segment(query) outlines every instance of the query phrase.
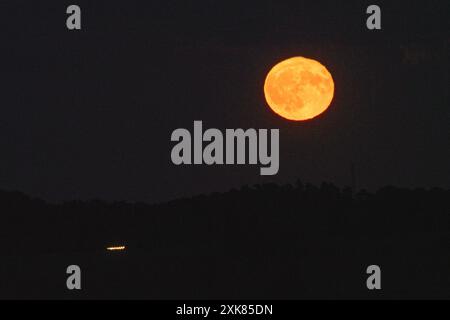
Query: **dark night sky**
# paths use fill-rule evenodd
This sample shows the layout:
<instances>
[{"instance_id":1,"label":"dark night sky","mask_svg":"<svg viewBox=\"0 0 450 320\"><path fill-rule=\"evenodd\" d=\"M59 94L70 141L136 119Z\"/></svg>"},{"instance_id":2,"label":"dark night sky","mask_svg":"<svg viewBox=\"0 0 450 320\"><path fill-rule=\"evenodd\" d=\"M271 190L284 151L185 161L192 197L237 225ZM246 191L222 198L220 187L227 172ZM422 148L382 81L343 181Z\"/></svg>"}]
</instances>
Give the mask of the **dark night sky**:
<instances>
[{"instance_id":1,"label":"dark night sky","mask_svg":"<svg viewBox=\"0 0 450 320\"><path fill-rule=\"evenodd\" d=\"M327 180L342 186L350 183L350 162L356 163L358 185L371 190L387 184L409 187L450 187L450 143L448 1L404 1L376 2L382 9L382 31L368 31L365 26L367 1L296 1L294 5L278 1L266 2L192 1L195 5L142 1L7 1L0 3L2 46L1 54L0 189L15 189L50 200L101 198L109 200L132 200L159 201L262 182L293 182L296 178L315 183ZM194 120L202 120L205 128L280 128L280 170L277 176L259 177L259 166L174 166L170 160L170 133L178 127L192 129ZM264 77L273 65L283 59L298 55L313 58L326 65L334 77L336 89L334 101L326 113L308 122L289 122L273 114L266 105L262 89ZM82 31L67 31L65 8L74 2L82 7Z\"/></svg>"}]
</instances>

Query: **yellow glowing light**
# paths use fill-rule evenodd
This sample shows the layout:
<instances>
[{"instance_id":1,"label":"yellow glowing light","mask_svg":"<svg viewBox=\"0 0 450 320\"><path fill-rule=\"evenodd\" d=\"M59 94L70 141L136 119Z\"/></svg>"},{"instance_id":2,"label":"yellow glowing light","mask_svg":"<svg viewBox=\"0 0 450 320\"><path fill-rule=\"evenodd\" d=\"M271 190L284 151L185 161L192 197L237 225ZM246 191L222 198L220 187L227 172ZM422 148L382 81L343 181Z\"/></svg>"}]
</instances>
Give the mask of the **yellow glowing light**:
<instances>
[{"instance_id":1,"label":"yellow glowing light","mask_svg":"<svg viewBox=\"0 0 450 320\"><path fill-rule=\"evenodd\" d=\"M121 251L126 249L126 246L113 246L105 248L109 251Z\"/></svg>"},{"instance_id":2,"label":"yellow glowing light","mask_svg":"<svg viewBox=\"0 0 450 320\"><path fill-rule=\"evenodd\" d=\"M272 68L265 79L264 92L267 103L274 112L284 118L297 121L310 119L315 117L324 112L329 106L333 98L334 92L334 82L332 77L328 70L318 61L302 57L293 57L279 63Z\"/></svg>"}]
</instances>

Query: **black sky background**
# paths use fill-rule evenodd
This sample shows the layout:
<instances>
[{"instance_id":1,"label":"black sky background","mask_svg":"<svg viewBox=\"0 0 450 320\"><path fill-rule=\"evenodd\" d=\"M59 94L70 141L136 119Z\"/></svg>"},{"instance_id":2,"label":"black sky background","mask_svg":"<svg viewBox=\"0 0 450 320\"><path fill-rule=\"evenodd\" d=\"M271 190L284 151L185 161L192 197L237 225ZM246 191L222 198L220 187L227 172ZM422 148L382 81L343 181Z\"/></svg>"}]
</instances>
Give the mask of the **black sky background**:
<instances>
[{"instance_id":1,"label":"black sky background","mask_svg":"<svg viewBox=\"0 0 450 320\"><path fill-rule=\"evenodd\" d=\"M2 48L1 53L0 188L18 190L53 201L94 198L110 200L141 200L153 202L266 182L291 183L297 178L314 183L330 181L342 186L350 184L350 163L355 162L358 187L371 190L387 184L408 187L450 187L450 143L448 2L404 1L376 2L382 9L382 31L368 31L365 26L367 1L333 2L329 1L263 2L195 1L191 2L105 1L8 1L0 3ZM259 177L259 166L174 166L170 160L170 133L178 127L192 129L194 120L202 120L205 128L280 128L280 172L272 177ZM298 55L316 59L326 66L334 77L336 89L334 100L327 112L308 122L289 122L277 116L266 106L262 89L265 76L272 66L283 59ZM82 7L82 31L67 31L65 24L67 6L74 2Z\"/></svg>"}]
</instances>

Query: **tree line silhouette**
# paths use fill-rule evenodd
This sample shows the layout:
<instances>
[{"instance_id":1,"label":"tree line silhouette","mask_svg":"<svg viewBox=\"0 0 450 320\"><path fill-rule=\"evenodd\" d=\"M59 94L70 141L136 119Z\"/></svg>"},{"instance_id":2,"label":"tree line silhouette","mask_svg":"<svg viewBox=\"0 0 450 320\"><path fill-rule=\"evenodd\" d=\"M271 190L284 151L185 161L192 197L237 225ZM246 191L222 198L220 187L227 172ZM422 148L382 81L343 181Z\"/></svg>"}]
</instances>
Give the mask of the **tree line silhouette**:
<instances>
[{"instance_id":1,"label":"tree line silhouette","mask_svg":"<svg viewBox=\"0 0 450 320\"><path fill-rule=\"evenodd\" d=\"M214 193L152 205L136 202L73 201L55 204L32 198L20 192L0 191L0 244L1 274L0 297L115 298L271 298L275 299L320 298L450 298L450 190L435 188L406 189L386 186L373 193L362 190L355 193L348 187L341 189L330 183L323 183L319 186L299 182L285 185L267 184L247 186L224 193ZM77 263L84 270L86 285L80 293L66 292L64 266ZM382 291L369 291L366 287L366 268L373 264L380 265L382 272ZM108 252L104 249L110 245L127 245L124 252Z\"/></svg>"}]
</instances>

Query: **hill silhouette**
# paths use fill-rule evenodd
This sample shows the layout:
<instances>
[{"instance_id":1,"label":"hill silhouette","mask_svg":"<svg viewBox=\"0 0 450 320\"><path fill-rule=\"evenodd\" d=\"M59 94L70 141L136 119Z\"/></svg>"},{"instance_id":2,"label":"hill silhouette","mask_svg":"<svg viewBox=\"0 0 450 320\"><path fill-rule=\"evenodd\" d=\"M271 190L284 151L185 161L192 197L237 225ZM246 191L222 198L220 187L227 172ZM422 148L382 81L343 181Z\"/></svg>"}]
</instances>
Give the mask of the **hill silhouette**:
<instances>
[{"instance_id":1,"label":"hill silhouette","mask_svg":"<svg viewBox=\"0 0 450 320\"><path fill-rule=\"evenodd\" d=\"M158 204L122 202L109 203L98 200L67 202L54 205L18 192L0 191L0 261L0 298L143 298L166 299L226 298L281 299L320 298L450 298L450 189L405 189L387 186L372 194L363 190L353 195L351 188L340 189L329 182L316 186L298 181L292 185L265 184ZM71 264L78 264L83 271L82 291L67 291L65 268ZM382 291L369 291L366 287L366 267L373 264L380 265L382 272ZM126 251L108 252L105 248L112 245L126 245Z\"/></svg>"}]
</instances>

